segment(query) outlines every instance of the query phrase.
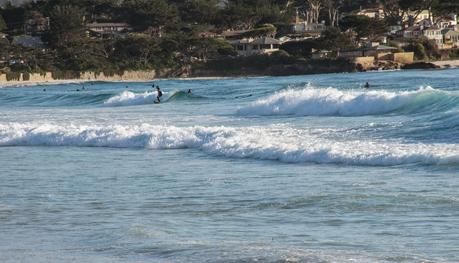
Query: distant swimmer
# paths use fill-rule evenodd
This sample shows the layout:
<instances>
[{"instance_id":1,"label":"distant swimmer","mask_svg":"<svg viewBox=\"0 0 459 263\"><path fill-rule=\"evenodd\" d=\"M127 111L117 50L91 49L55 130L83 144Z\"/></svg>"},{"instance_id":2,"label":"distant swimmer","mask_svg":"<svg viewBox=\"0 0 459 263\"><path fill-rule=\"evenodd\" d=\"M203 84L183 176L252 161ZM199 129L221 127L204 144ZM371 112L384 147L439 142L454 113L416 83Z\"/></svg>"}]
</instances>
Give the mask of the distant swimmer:
<instances>
[{"instance_id":1,"label":"distant swimmer","mask_svg":"<svg viewBox=\"0 0 459 263\"><path fill-rule=\"evenodd\" d=\"M46 92L46 89L43 89L43 92Z\"/></svg>"},{"instance_id":2,"label":"distant swimmer","mask_svg":"<svg viewBox=\"0 0 459 263\"><path fill-rule=\"evenodd\" d=\"M156 86L157 94L157 98L156 96L157 102L158 103L162 102L160 100L160 96L161 98L163 94L162 91L161 91L159 86Z\"/></svg>"},{"instance_id":3,"label":"distant swimmer","mask_svg":"<svg viewBox=\"0 0 459 263\"><path fill-rule=\"evenodd\" d=\"M370 86L369 82L366 82L366 84L364 86L365 89L369 89L370 87Z\"/></svg>"}]
</instances>

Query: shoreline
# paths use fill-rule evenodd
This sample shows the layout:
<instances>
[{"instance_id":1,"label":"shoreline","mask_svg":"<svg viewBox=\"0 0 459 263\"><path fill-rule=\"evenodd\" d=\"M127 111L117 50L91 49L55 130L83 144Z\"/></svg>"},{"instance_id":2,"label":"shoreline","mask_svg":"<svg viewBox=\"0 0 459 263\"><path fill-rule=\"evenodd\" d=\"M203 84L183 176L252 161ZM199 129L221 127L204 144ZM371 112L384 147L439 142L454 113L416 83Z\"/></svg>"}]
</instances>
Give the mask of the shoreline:
<instances>
[{"instance_id":1,"label":"shoreline","mask_svg":"<svg viewBox=\"0 0 459 263\"><path fill-rule=\"evenodd\" d=\"M202 76L180 77L171 77L169 78L165 77L155 78L153 75L152 78L131 78L132 75L128 77L114 78L105 77L99 78L62 79L56 79L48 78L45 80L16 80L6 81L4 80L0 81L0 88L21 87L32 86L49 85L72 84L78 84L94 82L122 83L133 82L139 83L146 82L151 82L165 80L178 80L182 81L195 80L213 80L220 79L239 78L262 77L273 76L269 74L249 74L245 75L241 74L242 75L222 76ZM439 69L450 69L459 68L459 59L451 60L429 61L424 63L430 63L434 65ZM379 72L402 71L417 68L411 68L409 69L386 70L364 71L362 72ZM322 73L311 73L314 74L325 74L330 72L324 72ZM284 75L287 76L293 76L298 74ZM342 72L334 72L337 73L348 73L344 71ZM142 74L144 72L138 71Z\"/></svg>"},{"instance_id":2,"label":"shoreline","mask_svg":"<svg viewBox=\"0 0 459 263\"><path fill-rule=\"evenodd\" d=\"M20 87L35 86L55 85L66 84L79 84L95 82L120 83L145 83L158 81L165 80L181 80L185 81L190 80L209 80L228 79L232 77L179 77L177 78L164 78L142 79L135 79L113 80L86 79L61 79L42 81L4 81L0 82L0 88ZM261 77L259 76L240 76L243 77Z\"/></svg>"},{"instance_id":3,"label":"shoreline","mask_svg":"<svg viewBox=\"0 0 459 263\"><path fill-rule=\"evenodd\" d=\"M431 63L444 69L451 68L459 68L459 59L454 59L456 60L446 60L432 61L428 63Z\"/></svg>"}]
</instances>

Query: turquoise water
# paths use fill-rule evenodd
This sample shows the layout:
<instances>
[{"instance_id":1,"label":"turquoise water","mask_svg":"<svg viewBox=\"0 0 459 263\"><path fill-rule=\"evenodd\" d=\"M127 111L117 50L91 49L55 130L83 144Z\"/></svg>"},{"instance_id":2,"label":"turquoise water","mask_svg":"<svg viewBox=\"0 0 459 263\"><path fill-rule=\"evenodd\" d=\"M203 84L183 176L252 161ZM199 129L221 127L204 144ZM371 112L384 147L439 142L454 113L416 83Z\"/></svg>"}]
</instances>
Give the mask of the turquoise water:
<instances>
[{"instance_id":1,"label":"turquoise water","mask_svg":"<svg viewBox=\"0 0 459 263\"><path fill-rule=\"evenodd\" d=\"M459 103L459 70L407 71L205 80L163 80L154 82L164 90L163 103L152 104L156 95L150 83L107 83L101 82L0 88L0 262L397 262L459 262ZM372 88L366 91L361 88L367 80Z\"/></svg>"}]
</instances>

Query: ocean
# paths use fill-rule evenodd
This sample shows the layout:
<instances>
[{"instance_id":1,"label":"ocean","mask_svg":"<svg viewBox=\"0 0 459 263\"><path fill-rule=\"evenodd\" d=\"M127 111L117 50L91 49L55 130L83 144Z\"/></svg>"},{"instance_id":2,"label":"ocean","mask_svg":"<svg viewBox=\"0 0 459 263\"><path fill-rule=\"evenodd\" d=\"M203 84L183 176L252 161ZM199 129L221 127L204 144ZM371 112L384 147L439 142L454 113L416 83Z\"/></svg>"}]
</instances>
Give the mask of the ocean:
<instances>
[{"instance_id":1,"label":"ocean","mask_svg":"<svg viewBox=\"0 0 459 263\"><path fill-rule=\"evenodd\" d=\"M0 88L0 262L459 262L459 69L332 74L282 77L268 77L153 81L165 92L160 104L153 104L156 94L151 82L93 82ZM370 83L370 90L362 89L366 82Z\"/></svg>"}]
</instances>

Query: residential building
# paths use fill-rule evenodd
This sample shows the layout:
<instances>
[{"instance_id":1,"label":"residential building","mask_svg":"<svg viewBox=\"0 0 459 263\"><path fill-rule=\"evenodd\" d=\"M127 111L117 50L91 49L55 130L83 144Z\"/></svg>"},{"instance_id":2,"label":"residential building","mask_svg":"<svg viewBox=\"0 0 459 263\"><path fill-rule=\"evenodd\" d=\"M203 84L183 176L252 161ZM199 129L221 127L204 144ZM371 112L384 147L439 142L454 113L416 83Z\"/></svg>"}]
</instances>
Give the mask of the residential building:
<instances>
[{"instance_id":1,"label":"residential building","mask_svg":"<svg viewBox=\"0 0 459 263\"><path fill-rule=\"evenodd\" d=\"M418 26L412 26L410 27L409 27L404 30L403 31L403 38L411 39L412 38L417 38L422 35L422 27Z\"/></svg>"},{"instance_id":2,"label":"residential building","mask_svg":"<svg viewBox=\"0 0 459 263\"><path fill-rule=\"evenodd\" d=\"M312 59L321 59L328 58L332 57L333 53L333 51L327 50L320 50L312 49L312 53L311 55Z\"/></svg>"},{"instance_id":3,"label":"residential building","mask_svg":"<svg viewBox=\"0 0 459 263\"><path fill-rule=\"evenodd\" d=\"M383 19L385 18L385 14L383 9L381 8L372 8L368 9L361 9L357 14L357 15L361 15L366 16L370 18Z\"/></svg>"},{"instance_id":4,"label":"residential building","mask_svg":"<svg viewBox=\"0 0 459 263\"><path fill-rule=\"evenodd\" d=\"M441 18L436 21L436 25L441 28L448 28L455 27L457 24L457 15L452 15L450 16Z\"/></svg>"},{"instance_id":5,"label":"residential building","mask_svg":"<svg viewBox=\"0 0 459 263\"><path fill-rule=\"evenodd\" d=\"M121 35L130 31L132 31L132 29L129 24L125 23L100 23L94 22L86 25L87 28L90 34L100 37L113 37Z\"/></svg>"},{"instance_id":6,"label":"residential building","mask_svg":"<svg viewBox=\"0 0 459 263\"><path fill-rule=\"evenodd\" d=\"M436 26L423 30L423 34L427 39L432 40L434 41L437 46L441 48L443 44L443 38L442 29Z\"/></svg>"},{"instance_id":7,"label":"residential building","mask_svg":"<svg viewBox=\"0 0 459 263\"><path fill-rule=\"evenodd\" d=\"M274 52L278 51L281 43L279 40L273 38L267 37L260 37L262 38L248 39L243 39L232 41L230 42L240 56L246 56L260 54L270 54Z\"/></svg>"},{"instance_id":8,"label":"residential building","mask_svg":"<svg viewBox=\"0 0 459 263\"><path fill-rule=\"evenodd\" d=\"M459 31L453 30L445 30L447 31L442 33L444 33L444 47L453 48L459 48Z\"/></svg>"},{"instance_id":9,"label":"residential building","mask_svg":"<svg viewBox=\"0 0 459 263\"><path fill-rule=\"evenodd\" d=\"M417 11L409 11L404 14L403 21L408 22L410 25L417 24L423 20L427 19L433 21L433 17L431 11L426 9L427 10Z\"/></svg>"},{"instance_id":10,"label":"residential building","mask_svg":"<svg viewBox=\"0 0 459 263\"><path fill-rule=\"evenodd\" d=\"M291 24L291 30L293 34L309 34L316 37L320 37L321 33L325 30L326 30L326 25L323 23L309 23L305 21L301 22L298 22Z\"/></svg>"},{"instance_id":11,"label":"residential building","mask_svg":"<svg viewBox=\"0 0 459 263\"><path fill-rule=\"evenodd\" d=\"M40 37L38 36L20 35L21 36L17 36L13 37L12 44L16 45L21 46L32 48L40 48L44 47L44 44Z\"/></svg>"},{"instance_id":12,"label":"residential building","mask_svg":"<svg viewBox=\"0 0 459 263\"><path fill-rule=\"evenodd\" d=\"M386 56L391 54L397 51L398 50L397 48L384 45L380 45L380 44L375 42L371 42L369 43L368 43L364 46L358 49L354 50L343 51L339 52L338 56L341 57L349 58L364 57L373 57L376 59L385 59Z\"/></svg>"}]
</instances>

